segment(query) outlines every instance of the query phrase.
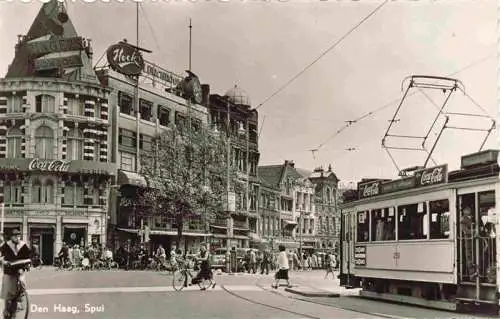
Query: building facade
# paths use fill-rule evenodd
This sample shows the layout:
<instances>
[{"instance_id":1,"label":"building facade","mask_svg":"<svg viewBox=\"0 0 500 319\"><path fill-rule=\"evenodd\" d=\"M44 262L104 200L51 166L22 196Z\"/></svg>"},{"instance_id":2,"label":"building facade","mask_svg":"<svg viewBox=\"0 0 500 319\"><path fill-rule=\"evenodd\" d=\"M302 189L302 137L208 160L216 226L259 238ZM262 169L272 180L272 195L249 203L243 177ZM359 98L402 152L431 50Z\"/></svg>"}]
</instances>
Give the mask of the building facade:
<instances>
[{"instance_id":1,"label":"building facade","mask_svg":"<svg viewBox=\"0 0 500 319\"><path fill-rule=\"evenodd\" d=\"M293 161L286 161L281 165L260 166L258 169L259 173L259 178L263 181L262 184L277 190L279 190L278 203L279 217L277 224L275 218L272 218L269 223L272 229L277 228L277 232L270 232L278 235L266 237L268 242L272 242L273 247L282 244L289 248L301 248L305 251L310 251L315 248L315 231L316 227L314 211L315 211L313 198L314 192L314 187L308 178L310 173L304 170L296 168ZM266 193L261 191L260 197L262 202L265 202ZM269 216L262 214L261 217L265 221Z\"/></svg>"},{"instance_id":2,"label":"building facade","mask_svg":"<svg viewBox=\"0 0 500 319\"><path fill-rule=\"evenodd\" d=\"M109 103L112 116L111 132L112 144L111 159L118 168L116 184L117 192L113 192L113 201L116 205L111 214L109 233L114 247L133 245L144 240L141 236L147 228L149 234L148 247L152 252L160 243L169 251L176 241L177 227L174 218L165 213L155 213L137 201L141 192L149 188L159 187L141 173L141 157L143 153L153 151L155 140L165 131L175 129L183 132L187 132L189 116L191 117L192 129L197 131L208 124L207 106L194 103L176 93L176 89L184 78L146 61L143 73L140 77L138 91L138 104L136 100L136 80L112 70L109 66L99 67L98 74L102 85L110 90ZM207 241L209 236L208 225L204 225L194 217L183 224L183 236L180 244L182 249L196 250L201 242ZM202 104L206 104L207 91Z\"/></svg>"},{"instance_id":3,"label":"building facade","mask_svg":"<svg viewBox=\"0 0 500 319\"><path fill-rule=\"evenodd\" d=\"M256 110L251 108L251 102L244 90L236 86L222 96L215 94L210 95L208 107L210 125L217 131L226 133L230 141L230 165L237 171L238 177L237 185L230 185L230 194L227 205L229 218L215 220L210 226L211 233L213 234L212 247L233 247L248 248L252 244L260 242L260 237L258 233L259 226L258 209L258 198L260 181L257 176L257 168L260 155L258 149L258 114Z\"/></svg>"},{"instance_id":4,"label":"building facade","mask_svg":"<svg viewBox=\"0 0 500 319\"><path fill-rule=\"evenodd\" d=\"M61 17L61 10L56 0L43 5L27 34L19 37L15 50L15 56L5 77L0 80L0 194L5 206L4 231L19 227L26 241L40 245L42 259L45 264L51 264L63 242L84 246L93 243L106 244L106 235L109 188L117 169L110 159L111 129L108 114L109 91L101 86L92 67L92 49L89 40L79 37L70 20Z\"/></svg>"},{"instance_id":5,"label":"building facade","mask_svg":"<svg viewBox=\"0 0 500 319\"><path fill-rule=\"evenodd\" d=\"M339 238L338 239L340 228L340 215L338 209L339 202L338 201L338 179L330 165L326 171L322 168L316 168L310 176L310 180L315 186L315 193L314 198L316 210L317 222L317 230L316 234L317 242L317 249L324 251L334 249Z\"/></svg>"}]
</instances>

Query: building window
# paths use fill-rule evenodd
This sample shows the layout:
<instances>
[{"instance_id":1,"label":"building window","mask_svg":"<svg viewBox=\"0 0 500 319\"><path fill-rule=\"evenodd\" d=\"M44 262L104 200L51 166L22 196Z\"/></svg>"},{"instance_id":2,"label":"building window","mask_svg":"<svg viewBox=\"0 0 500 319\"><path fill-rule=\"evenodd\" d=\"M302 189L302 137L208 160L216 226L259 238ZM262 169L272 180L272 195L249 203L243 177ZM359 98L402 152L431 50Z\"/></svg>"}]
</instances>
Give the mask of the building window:
<instances>
[{"instance_id":1,"label":"building window","mask_svg":"<svg viewBox=\"0 0 500 319\"><path fill-rule=\"evenodd\" d=\"M20 182L9 182L4 185L4 197L5 203L21 203L23 202L22 191L22 187Z\"/></svg>"},{"instance_id":2,"label":"building window","mask_svg":"<svg viewBox=\"0 0 500 319\"><path fill-rule=\"evenodd\" d=\"M52 180L49 179L47 180L46 181L43 190L42 202L45 203L50 203L50 204L54 203L54 182L53 184Z\"/></svg>"},{"instance_id":3,"label":"building window","mask_svg":"<svg viewBox=\"0 0 500 319\"><path fill-rule=\"evenodd\" d=\"M71 182L66 182L64 189L63 205L83 205L84 201L84 190L83 185L77 183Z\"/></svg>"},{"instance_id":4,"label":"building window","mask_svg":"<svg viewBox=\"0 0 500 319\"><path fill-rule=\"evenodd\" d=\"M119 92L118 99L118 104L120 108L120 113L129 115L134 116L133 98L130 96L122 92Z\"/></svg>"},{"instance_id":5,"label":"building window","mask_svg":"<svg viewBox=\"0 0 500 319\"><path fill-rule=\"evenodd\" d=\"M153 149L153 137L141 134L140 135L140 149L144 150L145 151L152 151Z\"/></svg>"},{"instance_id":6,"label":"building window","mask_svg":"<svg viewBox=\"0 0 500 319\"><path fill-rule=\"evenodd\" d=\"M163 106L158 106L158 114L159 124L163 126L168 126L170 123L170 110L167 108Z\"/></svg>"},{"instance_id":7,"label":"building window","mask_svg":"<svg viewBox=\"0 0 500 319\"><path fill-rule=\"evenodd\" d=\"M120 152L120 168L123 170L130 171L134 171L135 169L135 155L130 153L122 152Z\"/></svg>"},{"instance_id":8,"label":"building window","mask_svg":"<svg viewBox=\"0 0 500 319\"><path fill-rule=\"evenodd\" d=\"M74 97L76 98L68 98L67 102L68 112L69 115L79 116L83 116L84 114L84 101L80 100L81 99Z\"/></svg>"},{"instance_id":9,"label":"building window","mask_svg":"<svg viewBox=\"0 0 500 319\"><path fill-rule=\"evenodd\" d=\"M153 105L151 102L141 99L139 100L140 104L140 113L141 119L143 119L147 121L151 121L152 119L152 111Z\"/></svg>"},{"instance_id":10,"label":"building window","mask_svg":"<svg viewBox=\"0 0 500 319\"><path fill-rule=\"evenodd\" d=\"M83 157L83 148L84 140L82 131L76 128L72 128L68 133L67 138L67 158L70 160L81 160Z\"/></svg>"},{"instance_id":11,"label":"building window","mask_svg":"<svg viewBox=\"0 0 500 319\"><path fill-rule=\"evenodd\" d=\"M35 97L36 111L38 113L54 113L55 111L55 97L48 95L39 95Z\"/></svg>"},{"instance_id":12,"label":"building window","mask_svg":"<svg viewBox=\"0 0 500 319\"><path fill-rule=\"evenodd\" d=\"M357 212L357 241L360 242L368 242L369 240L369 216L368 211ZM327 218L327 224L328 222L328 216Z\"/></svg>"},{"instance_id":13,"label":"building window","mask_svg":"<svg viewBox=\"0 0 500 319\"><path fill-rule=\"evenodd\" d=\"M422 203L400 206L398 208L398 240L404 240L425 239L427 236L427 208L425 202L420 202Z\"/></svg>"},{"instance_id":14,"label":"building window","mask_svg":"<svg viewBox=\"0 0 500 319\"><path fill-rule=\"evenodd\" d=\"M258 141L258 133L257 126L254 124L249 124L249 142L253 143L257 143Z\"/></svg>"},{"instance_id":15,"label":"building window","mask_svg":"<svg viewBox=\"0 0 500 319\"><path fill-rule=\"evenodd\" d=\"M182 131L187 127L187 120L185 116L185 115L180 112L176 112L175 115L175 124L181 132Z\"/></svg>"},{"instance_id":16,"label":"building window","mask_svg":"<svg viewBox=\"0 0 500 319\"><path fill-rule=\"evenodd\" d=\"M449 238L450 233L449 220L450 213L449 212L449 203L448 199L443 199L445 200L429 201L430 221L430 239L438 239Z\"/></svg>"},{"instance_id":17,"label":"building window","mask_svg":"<svg viewBox=\"0 0 500 319\"><path fill-rule=\"evenodd\" d=\"M6 138L7 138L7 157L10 158L20 158L21 156L21 147L23 135L21 130L17 128L12 128L8 130Z\"/></svg>"},{"instance_id":18,"label":"building window","mask_svg":"<svg viewBox=\"0 0 500 319\"><path fill-rule=\"evenodd\" d=\"M22 113L23 111L22 107L23 101L22 97L14 95L15 96L11 96L8 101L9 101L8 108L8 112L13 113Z\"/></svg>"},{"instance_id":19,"label":"building window","mask_svg":"<svg viewBox=\"0 0 500 319\"><path fill-rule=\"evenodd\" d=\"M192 128L194 132L200 132L201 130L202 124L201 120L197 119L192 119Z\"/></svg>"},{"instance_id":20,"label":"building window","mask_svg":"<svg viewBox=\"0 0 500 319\"><path fill-rule=\"evenodd\" d=\"M136 133L132 131L124 129L120 129L119 134L119 144L123 146L130 147L136 147Z\"/></svg>"},{"instance_id":21,"label":"building window","mask_svg":"<svg viewBox=\"0 0 500 319\"><path fill-rule=\"evenodd\" d=\"M35 152L37 157L45 159L53 159L54 155L54 138L53 131L50 127L46 126L41 126L35 130Z\"/></svg>"},{"instance_id":22,"label":"building window","mask_svg":"<svg viewBox=\"0 0 500 319\"><path fill-rule=\"evenodd\" d=\"M371 214L372 222L372 230L371 234L372 240L373 241L395 240L395 214L394 207L389 208L379 209L372 210Z\"/></svg>"},{"instance_id":23,"label":"building window","mask_svg":"<svg viewBox=\"0 0 500 319\"><path fill-rule=\"evenodd\" d=\"M37 179L33 181L32 188L32 203L41 203L42 195L42 188L41 183L39 179Z\"/></svg>"}]
</instances>

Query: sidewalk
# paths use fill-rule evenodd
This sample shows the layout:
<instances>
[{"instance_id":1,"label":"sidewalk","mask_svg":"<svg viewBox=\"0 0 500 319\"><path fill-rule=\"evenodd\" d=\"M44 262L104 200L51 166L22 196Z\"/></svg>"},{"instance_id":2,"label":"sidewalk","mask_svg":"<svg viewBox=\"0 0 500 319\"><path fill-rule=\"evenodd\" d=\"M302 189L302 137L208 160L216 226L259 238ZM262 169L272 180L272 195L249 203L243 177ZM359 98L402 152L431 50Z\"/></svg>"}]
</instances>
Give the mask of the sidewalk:
<instances>
[{"instance_id":1,"label":"sidewalk","mask_svg":"<svg viewBox=\"0 0 500 319\"><path fill-rule=\"evenodd\" d=\"M312 271L294 271L289 273L290 280L293 286L292 288L285 288L286 292L308 297L336 297L354 295L359 295L359 289L348 289L340 286L339 279L333 279L331 274L329 274L327 279L325 279L325 270L314 270ZM338 272L334 275L337 276Z\"/></svg>"}]
</instances>

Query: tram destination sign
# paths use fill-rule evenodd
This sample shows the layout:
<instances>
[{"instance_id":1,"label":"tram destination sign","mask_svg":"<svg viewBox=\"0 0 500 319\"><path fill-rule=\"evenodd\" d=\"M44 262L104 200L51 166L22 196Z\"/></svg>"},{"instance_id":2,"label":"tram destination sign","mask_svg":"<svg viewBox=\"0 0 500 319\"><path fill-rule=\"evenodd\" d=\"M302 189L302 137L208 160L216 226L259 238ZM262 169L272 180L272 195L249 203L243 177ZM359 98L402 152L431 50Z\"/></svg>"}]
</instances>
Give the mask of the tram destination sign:
<instances>
[{"instance_id":1,"label":"tram destination sign","mask_svg":"<svg viewBox=\"0 0 500 319\"><path fill-rule=\"evenodd\" d=\"M389 193L403 190L407 189L414 188L416 184L416 179L412 176L410 177L404 178L381 184L381 193Z\"/></svg>"},{"instance_id":2,"label":"tram destination sign","mask_svg":"<svg viewBox=\"0 0 500 319\"><path fill-rule=\"evenodd\" d=\"M355 266L366 266L366 246L355 246L355 257L354 255L355 262Z\"/></svg>"}]
</instances>

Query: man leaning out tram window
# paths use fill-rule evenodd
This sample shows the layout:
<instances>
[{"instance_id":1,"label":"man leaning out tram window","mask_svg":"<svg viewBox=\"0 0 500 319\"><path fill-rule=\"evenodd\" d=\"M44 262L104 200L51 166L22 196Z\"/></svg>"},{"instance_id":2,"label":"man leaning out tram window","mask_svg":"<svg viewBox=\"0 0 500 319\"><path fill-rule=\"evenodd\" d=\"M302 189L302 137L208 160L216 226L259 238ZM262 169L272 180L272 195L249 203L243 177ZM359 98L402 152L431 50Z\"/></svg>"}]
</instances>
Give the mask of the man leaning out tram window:
<instances>
[{"instance_id":1,"label":"man leaning out tram window","mask_svg":"<svg viewBox=\"0 0 500 319\"><path fill-rule=\"evenodd\" d=\"M28 259L31 257L31 251L25 242L21 240L21 234L18 229L14 229L10 234L9 240L3 243L0 247L1 260L3 267L3 276L1 293L1 297L5 303L5 310L9 301L17 292L17 277L20 273L19 280L25 284L25 273L24 275L25 265L11 267L10 264L19 260Z\"/></svg>"}]
</instances>

